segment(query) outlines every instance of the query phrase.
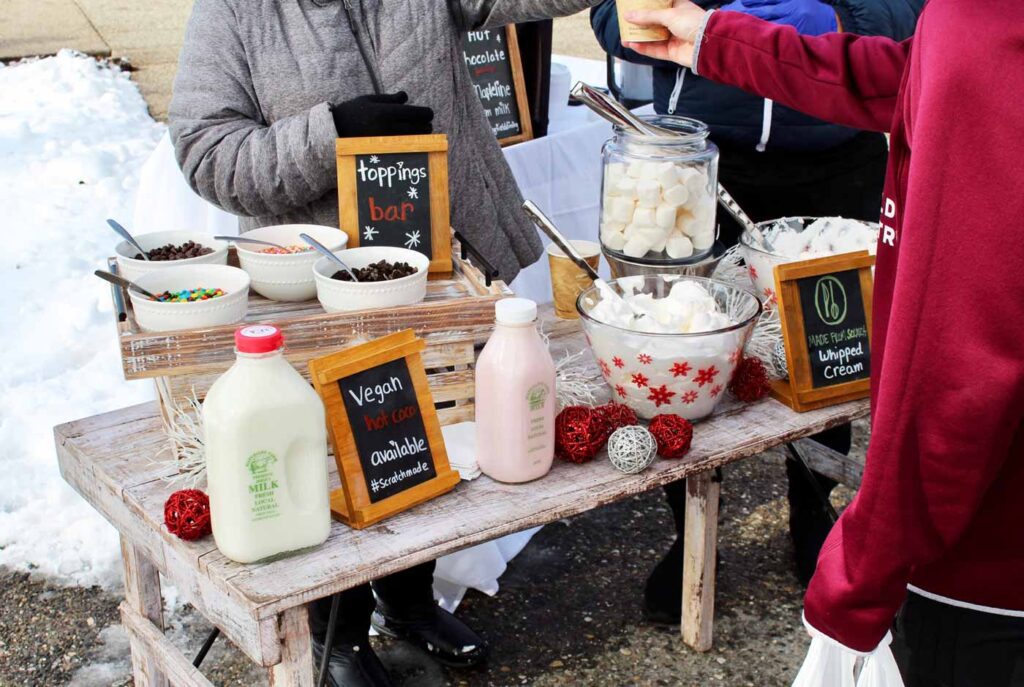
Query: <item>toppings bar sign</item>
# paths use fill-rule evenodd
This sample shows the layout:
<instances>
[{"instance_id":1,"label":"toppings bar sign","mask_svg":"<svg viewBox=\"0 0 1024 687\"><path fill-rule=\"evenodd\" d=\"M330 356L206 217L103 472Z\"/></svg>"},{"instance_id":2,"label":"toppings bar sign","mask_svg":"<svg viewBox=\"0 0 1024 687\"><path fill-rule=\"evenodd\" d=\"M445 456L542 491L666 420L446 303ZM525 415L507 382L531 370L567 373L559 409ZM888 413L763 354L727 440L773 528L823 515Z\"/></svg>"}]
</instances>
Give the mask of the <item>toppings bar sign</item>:
<instances>
[{"instance_id":1,"label":"toppings bar sign","mask_svg":"<svg viewBox=\"0 0 1024 687\"><path fill-rule=\"evenodd\" d=\"M864 397L869 394L871 305L873 283L871 269L875 260L866 251L779 265L774 269L790 381L776 382L772 394L799 412Z\"/></svg>"},{"instance_id":2,"label":"toppings bar sign","mask_svg":"<svg viewBox=\"0 0 1024 687\"><path fill-rule=\"evenodd\" d=\"M496 138L503 145L524 141L532 138L532 127L514 24L494 29L470 31L462 36L463 55L472 83Z\"/></svg>"},{"instance_id":3,"label":"toppings bar sign","mask_svg":"<svg viewBox=\"0 0 1024 687\"><path fill-rule=\"evenodd\" d=\"M324 401L336 461L342 486L331 494L332 515L355 528L364 527L450 490L459 480L458 474L450 469L433 401L420 355L425 345L410 329L310 361L312 383Z\"/></svg>"},{"instance_id":4,"label":"toppings bar sign","mask_svg":"<svg viewBox=\"0 0 1024 687\"><path fill-rule=\"evenodd\" d=\"M451 272L447 159L447 138L443 135L425 135L336 139L338 170L340 228L348 234L348 247L367 246L403 247L420 252L431 258L430 271Z\"/></svg>"}]
</instances>

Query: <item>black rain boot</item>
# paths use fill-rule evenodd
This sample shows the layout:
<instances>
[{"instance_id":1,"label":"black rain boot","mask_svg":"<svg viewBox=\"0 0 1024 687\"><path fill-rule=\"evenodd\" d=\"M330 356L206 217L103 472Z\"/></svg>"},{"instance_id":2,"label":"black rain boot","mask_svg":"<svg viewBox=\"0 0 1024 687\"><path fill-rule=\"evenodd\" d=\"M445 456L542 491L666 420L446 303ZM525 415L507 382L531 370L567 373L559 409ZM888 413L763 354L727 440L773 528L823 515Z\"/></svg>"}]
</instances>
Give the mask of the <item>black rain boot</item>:
<instances>
[{"instance_id":1,"label":"black rain boot","mask_svg":"<svg viewBox=\"0 0 1024 687\"><path fill-rule=\"evenodd\" d=\"M340 645L335 643L330 653L328 661L328 677L327 684L331 687L394 687L385 668L370 646L368 640L364 639L362 643L354 645ZM316 675L318 673L323 654L323 643L314 639L312 644Z\"/></svg>"},{"instance_id":2,"label":"black rain boot","mask_svg":"<svg viewBox=\"0 0 1024 687\"><path fill-rule=\"evenodd\" d=\"M385 668L370 646L368 640L370 618L375 602L369 585L365 584L338 594L339 609L328 662L328 686L333 687L394 687ZM314 672L318 673L323 654L333 596L312 603L309 614L312 646L315 663Z\"/></svg>"}]
</instances>

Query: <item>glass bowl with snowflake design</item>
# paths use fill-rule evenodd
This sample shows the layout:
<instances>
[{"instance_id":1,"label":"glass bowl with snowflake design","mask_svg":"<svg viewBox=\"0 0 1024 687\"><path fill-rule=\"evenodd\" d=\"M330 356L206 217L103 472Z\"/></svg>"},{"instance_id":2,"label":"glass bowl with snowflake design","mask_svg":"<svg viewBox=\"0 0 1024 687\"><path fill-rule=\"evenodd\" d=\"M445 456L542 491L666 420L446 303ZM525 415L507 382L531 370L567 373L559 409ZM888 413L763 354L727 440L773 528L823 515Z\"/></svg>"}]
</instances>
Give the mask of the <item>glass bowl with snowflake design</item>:
<instances>
[{"instance_id":1,"label":"glass bowl with snowflake design","mask_svg":"<svg viewBox=\"0 0 1024 687\"><path fill-rule=\"evenodd\" d=\"M709 416L725 396L728 384L743 353L744 347L762 310L762 303L751 291L722 281L692 276L661 274L625 277L608 282L611 289L621 295L649 294L654 300L669 299L673 286L681 282L693 282L703 288L714 301L717 312L726 314L729 324L715 329L689 333L669 333L638 331L619 322L613 323L599 320L593 312L604 296L595 285L580 294L577 306L588 342L602 374L612 391L613 399L629 406L642 418L649 419L659 414L677 414L693 422Z\"/></svg>"}]
</instances>

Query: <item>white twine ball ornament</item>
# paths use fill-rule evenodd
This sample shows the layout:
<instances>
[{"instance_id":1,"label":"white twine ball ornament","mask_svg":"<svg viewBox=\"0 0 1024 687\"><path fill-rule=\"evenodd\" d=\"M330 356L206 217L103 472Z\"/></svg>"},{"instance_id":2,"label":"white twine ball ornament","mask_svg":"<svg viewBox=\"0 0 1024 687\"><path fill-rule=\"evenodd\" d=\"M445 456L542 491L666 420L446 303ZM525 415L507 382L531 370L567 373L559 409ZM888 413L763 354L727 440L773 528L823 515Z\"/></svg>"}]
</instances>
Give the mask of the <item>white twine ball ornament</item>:
<instances>
[{"instance_id":1,"label":"white twine ball ornament","mask_svg":"<svg viewBox=\"0 0 1024 687\"><path fill-rule=\"evenodd\" d=\"M788 368L784 341L778 340L774 346L771 357L771 364L776 374L780 379L784 379L788 378Z\"/></svg>"},{"instance_id":2,"label":"white twine ball ornament","mask_svg":"<svg viewBox=\"0 0 1024 687\"><path fill-rule=\"evenodd\" d=\"M645 427L638 425L619 427L611 434L607 445L609 458L612 464L620 471L627 474L635 474L644 470L653 462L656 451L656 443L654 437Z\"/></svg>"}]
</instances>

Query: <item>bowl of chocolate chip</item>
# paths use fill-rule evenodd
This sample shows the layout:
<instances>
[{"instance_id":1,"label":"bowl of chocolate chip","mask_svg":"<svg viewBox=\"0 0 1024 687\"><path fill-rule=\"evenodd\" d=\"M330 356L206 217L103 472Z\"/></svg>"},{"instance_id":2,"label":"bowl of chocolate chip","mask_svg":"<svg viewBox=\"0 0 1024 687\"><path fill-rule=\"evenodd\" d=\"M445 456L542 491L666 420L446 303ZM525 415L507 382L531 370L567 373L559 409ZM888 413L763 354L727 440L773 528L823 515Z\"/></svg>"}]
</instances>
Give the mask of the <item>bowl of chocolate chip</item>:
<instances>
[{"instance_id":1,"label":"bowl of chocolate chip","mask_svg":"<svg viewBox=\"0 0 1024 687\"><path fill-rule=\"evenodd\" d=\"M326 257L319 259L314 266L318 300L327 312L338 312L389 307L414 304L423 300L426 294L427 276L430 259L422 253L398 247L373 246L348 249L336 253L343 262L350 267L359 281L353 281L351 276Z\"/></svg>"},{"instance_id":2,"label":"bowl of chocolate chip","mask_svg":"<svg viewBox=\"0 0 1024 687\"><path fill-rule=\"evenodd\" d=\"M308 234L333 252L345 248L348 236L336 227L297 224L260 227L245 233L244 237L277 243L281 248L252 243L240 242L236 244L240 267L250 274L253 290L268 299L278 301L303 301L313 299L316 295L316 287L311 267L321 255L299 237L302 233Z\"/></svg>"},{"instance_id":3,"label":"bowl of chocolate chip","mask_svg":"<svg viewBox=\"0 0 1024 687\"><path fill-rule=\"evenodd\" d=\"M150 260L145 260L138 250L125 241L120 242L115 249L118 269L121 275L130 280L134 281L146 274L172 266L204 264L227 264L228 245L224 242L214 240L210 235L192 231L164 231L138 235L134 237L145 251Z\"/></svg>"}]
</instances>

